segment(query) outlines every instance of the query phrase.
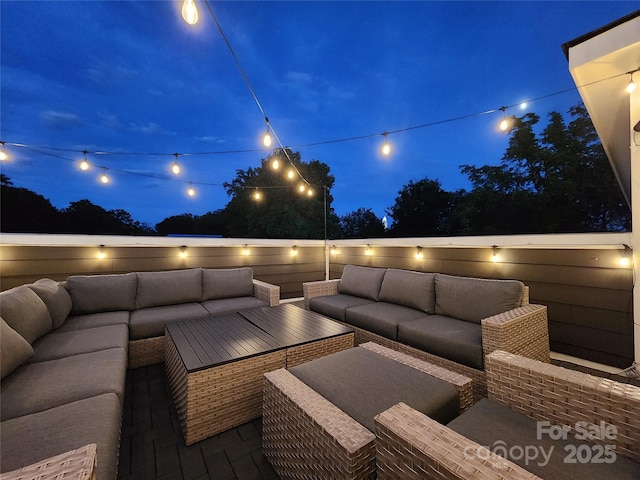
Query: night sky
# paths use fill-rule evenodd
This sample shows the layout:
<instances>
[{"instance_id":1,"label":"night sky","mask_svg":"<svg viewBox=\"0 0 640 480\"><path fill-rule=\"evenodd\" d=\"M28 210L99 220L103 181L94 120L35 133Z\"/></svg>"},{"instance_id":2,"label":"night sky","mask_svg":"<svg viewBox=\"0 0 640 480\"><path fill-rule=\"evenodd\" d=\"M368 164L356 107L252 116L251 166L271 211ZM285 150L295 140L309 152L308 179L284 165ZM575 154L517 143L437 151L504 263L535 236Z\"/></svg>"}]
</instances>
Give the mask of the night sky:
<instances>
[{"instance_id":1,"label":"night sky","mask_svg":"<svg viewBox=\"0 0 640 480\"><path fill-rule=\"evenodd\" d=\"M426 178L439 180L446 191L471 187L458 168L463 164L499 164L509 138L496 130L505 105L509 116L532 111L543 117L542 127L550 110L565 113L580 101L560 45L637 10L638 1L440 2L239 2L223 1L210 4L281 144L300 152L304 161L316 159L328 164L336 180L333 207L338 215L369 207L381 218L405 183ZM184 213L201 214L224 207L229 198L221 184L233 180L237 170L257 166L270 152L260 144L266 122L204 3L196 0L200 19L195 28L186 24L180 15L181 1L1 1L1 115L0 136L11 158L0 166L15 186L29 188L47 197L58 209L84 198L107 209L124 209L151 226L169 216ZM388 135L393 152L386 158L379 153L385 132L429 125ZM183 171L176 176L169 171L176 152ZM89 171L79 170L83 149L88 151ZM98 180L105 167L111 181L105 186ZM190 181L197 193L193 198L185 194ZM520 101L542 98L520 109Z\"/></svg>"}]
</instances>

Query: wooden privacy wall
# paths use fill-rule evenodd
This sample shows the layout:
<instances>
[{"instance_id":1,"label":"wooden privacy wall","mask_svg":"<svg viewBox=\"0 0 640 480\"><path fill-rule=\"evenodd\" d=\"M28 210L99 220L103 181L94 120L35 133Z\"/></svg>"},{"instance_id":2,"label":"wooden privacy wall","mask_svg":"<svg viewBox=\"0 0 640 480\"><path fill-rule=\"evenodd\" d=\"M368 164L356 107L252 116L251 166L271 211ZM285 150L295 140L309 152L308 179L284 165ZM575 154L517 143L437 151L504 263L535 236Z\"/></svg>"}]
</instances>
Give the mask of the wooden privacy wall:
<instances>
[{"instance_id":1,"label":"wooden privacy wall","mask_svg":"<svg viewBox=\"0 0 640 480\"><path fill-rule=\"evenodd\" d=\"M507 248L499 250L500 263L491 262L491 248L423 247L423 259L415 259L416 247L372 245L371 255L365 255L365 248L358 246L338 246L338 253L330 255L330 278L339 278L346 264L407 269L477 277L518 279L530 286L531 302L547 305L549 310L551 350L621 368L629 366L633 362L632 268L621 268L618 263L620 251L615 249L591 249ZM298 246L296 256L291 256L291 248L283 241L282 246L251 246L247 256L239 246L190 246L184 259L179 257L179 248L163 246L117 246L105 248L106 258L97 259L98 246L32 246L0 245L1 290L46 277L61 281L73 274L101 274L203 267L210 268L253 267L255 278L281 286L282 299L302 296L302 282L325 279L324 255L322 246Z\"/></svg>"},{"instance_id":2,"label":"wooden privacy wall","mask_svg":"<svg viewBox=\"0 0 640 480\"><path fill-rule=\"evenodd\" d=\"M628 367L633 361L633 340L632 269L619 267L620 249L498 249L500 262L491 262L491 248L422 248L422 260L415 259L416 247L393 247L371 246L371 255L366 255L363 247L338 248L338 253L331 255L330 278L339 278L345 264L405 269L477 277L520 280L530 287L531 302L548 306L550 337L552 351L622 368Z\"/></svg>"}]
</instances>

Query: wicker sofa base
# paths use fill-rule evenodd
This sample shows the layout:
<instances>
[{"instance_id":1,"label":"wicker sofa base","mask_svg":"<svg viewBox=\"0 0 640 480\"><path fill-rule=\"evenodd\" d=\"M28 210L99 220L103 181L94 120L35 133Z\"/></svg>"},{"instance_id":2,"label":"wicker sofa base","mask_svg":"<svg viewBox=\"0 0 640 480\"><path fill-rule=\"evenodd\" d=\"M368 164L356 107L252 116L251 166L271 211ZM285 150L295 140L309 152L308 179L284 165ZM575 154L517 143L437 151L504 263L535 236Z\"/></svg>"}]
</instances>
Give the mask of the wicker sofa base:
<instances>
[{"instance_id":1,"label":"wicker sofa base","mask_svg":"<svg viewBox=\"0 0 640 480\"><path fill-rule=\"evenodd\" d=\"M0 474L0 480L36 480L45 479L68 480L96 480L96 471L95 473L97 459L96 455L97 449L97 444L88 444L86 446L57 455L13 471Z\"/></svg>"},{"instance_id":2,"label":"wicker sofa base","mask_svg":"<svg viewBox=\"0 0 640 480\"><path fill-rule=\"evenodd\" d=\"M263 406L263 452L280 478L311 479L376 479L375 462L375 435L326 399L284 369L265 374ZM372 343L360 346L451 383L458 389L461 412L472 404L472 381L468 378L427 363L415 358Z\"/></svg>"}]
</instances>

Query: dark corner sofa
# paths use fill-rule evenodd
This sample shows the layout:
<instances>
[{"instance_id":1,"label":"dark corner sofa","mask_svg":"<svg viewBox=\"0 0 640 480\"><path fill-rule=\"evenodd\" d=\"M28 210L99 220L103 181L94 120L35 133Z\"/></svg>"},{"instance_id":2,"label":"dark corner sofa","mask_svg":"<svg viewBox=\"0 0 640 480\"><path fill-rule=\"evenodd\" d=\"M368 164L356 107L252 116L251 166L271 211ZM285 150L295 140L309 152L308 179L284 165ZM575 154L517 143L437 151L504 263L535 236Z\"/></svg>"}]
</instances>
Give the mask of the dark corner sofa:
<instances>
[{"instance_id":1,"label":"dark corner sofa","mask_svg":"<svg viewBox=\"0 0 640 480\"><path fill-rule=\"evenodd\" d=\"M0 472L10 472L86 445L97 444L96 479L101 480L116 479L126 369L161 362L164 358L164 327L165 323L262 306L274 306L279 303L280 287L253 279L253 269L246 267L233 269L196 269L107 275L71 276L64 282L44 279L0 293L0 361L2 381L0 387Z\"/></svg>"},{"instance_id":2,"label":"dark corner sofa","mask_svg":"<svg viewBox=\"0 0 640 480\"><path fill-rule=\"evenodd\" d=\"M484 279L403 270L346 265L340 279L303 283L305 308L322 314L349 325L355 329L355 344L372 341L438 365L473 379L475 401L486 396L485 356L495 350L502 350L546 362L550 362L550 352L546 306L529 304L528 288L521 281Z\"/></svg>"}]
</instances>

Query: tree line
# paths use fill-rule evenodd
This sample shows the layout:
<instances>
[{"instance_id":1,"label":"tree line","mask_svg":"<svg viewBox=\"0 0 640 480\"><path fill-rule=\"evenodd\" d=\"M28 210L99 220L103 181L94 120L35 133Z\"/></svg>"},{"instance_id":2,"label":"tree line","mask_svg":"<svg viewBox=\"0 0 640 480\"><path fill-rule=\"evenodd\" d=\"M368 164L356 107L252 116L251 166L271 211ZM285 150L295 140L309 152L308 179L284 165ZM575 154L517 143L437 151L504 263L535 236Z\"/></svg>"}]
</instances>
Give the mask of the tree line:
<instances>
[{"instance_id":1,"label":"tree line","mask_svg":"<svg viewBox=\"0 0 640 480\"><path fill-rule=\"evenodd\" d=\"M540 127L540 117L532 112L514 118L508 145L499 165L475 166L463 163L459 170L471 181L471 190L445 191L437 179L411 180L400 189L394 203L385 213L393 220L390 228L369 208L362 207L339 218L332 207L331 189L335 182L328 165L317 160L303 161L299 152L276 150L261 162L260 166L236 171L236 178L224 185L230 199L225 207L202 215L184 214L168 217L152 227L134 220L126 210L106 210L85 199L74 202L59 211L44 197L27 189L15 187L5 175L0 178L1 208L0 227L3 232L149 235L190 234L245 238L356 238L543 233L563 233L625 231L630 230L631 214L584 106L579 104L568 111L571 118L568 124L560 113L550 112L547 126ZM293 170L293 178L306 178L305 188L314 190L311 195L297 191L298 184L289 183L283 168L273 169L275 160Z\"/></svg>"}]
</instances>

